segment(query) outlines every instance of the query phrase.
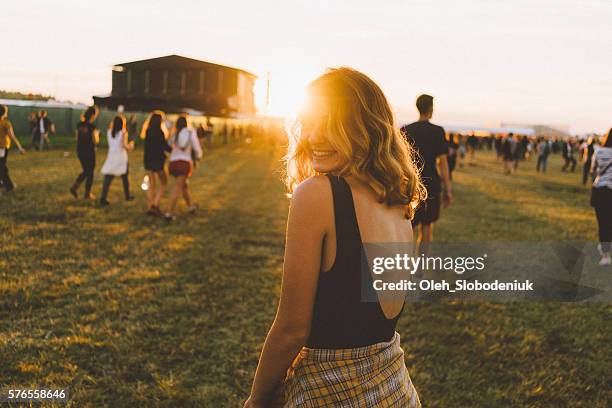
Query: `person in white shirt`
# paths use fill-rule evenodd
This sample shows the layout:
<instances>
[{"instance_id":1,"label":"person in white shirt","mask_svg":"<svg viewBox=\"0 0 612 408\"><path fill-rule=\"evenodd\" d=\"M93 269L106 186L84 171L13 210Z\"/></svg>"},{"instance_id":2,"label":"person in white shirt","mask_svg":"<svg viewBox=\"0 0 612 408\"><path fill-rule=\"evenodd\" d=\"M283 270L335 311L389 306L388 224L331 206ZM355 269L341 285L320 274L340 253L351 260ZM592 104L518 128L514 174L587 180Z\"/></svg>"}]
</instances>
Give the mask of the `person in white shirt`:
<instances>
[{"instance_id":1,"label":"person in white shirt","mask_svg":"<svg viewBox=\"0 0 612 408\"><path fill-rule=\"evenodd\" d=\"M599 240L599 244L598 248L601 256L600 266L608 266L612 265L611 245L612 241L612 128L608 133L601 142L601 146L595 150L592 158L591 171L596 177L593 183L591 193L591 206L594 207L598 224Z\"/></svg>"},{"instance_id":2,"label":"person in white shirt","mask_svg":"<svg viewBox=\"0 0 612 408\"><path fill-rule=\"evenodd\" d=\"M101 172L104 176L102 194L100 200L100 205L105 206L109 205L107 198L111 182L116 175L122 178L125 200L130 201L134 199L130 192L128 173L128 152L134 149L134 141L128 141L128 133L126 129L126 121L124 115L117 115L111 123L107 133L108 151L106 159L102 167Z\"/></svg>"},{"instance_id":3,"label":"person in white shirt","mask_svg":"<svg viewBox=\"0 0 612 408\"><path fill-rule=\"evenodd\" d=\"M38 123L38 132L40 136L39 143L39 149L41 152L46 145L49 149L52 147L51 142L49 136L49 132L55 133L55 126L52 121L48 118L47 113L44 109L39 112Z\"/></svg>"},{"instance_id":4,"label":"person in white shirt","mask_svg":"<svg viewBox=\"0 0 612 408\"><path fill-rule=\"evenodd\" d=\"M169 161L169 174L175 177L176 182L170 198L169 206L164 216L166 220L171 221L176 218L173 214L178 198L183 197L190 213L194 213L197 208L192 201L189 189L188 179L192 174L194 165L193 160L198 160L202 157L203 153L195 130L188 126L186 116L182 115L177 119L174 130L169 142L171 149Z\"/></svg>"}]
</instances>

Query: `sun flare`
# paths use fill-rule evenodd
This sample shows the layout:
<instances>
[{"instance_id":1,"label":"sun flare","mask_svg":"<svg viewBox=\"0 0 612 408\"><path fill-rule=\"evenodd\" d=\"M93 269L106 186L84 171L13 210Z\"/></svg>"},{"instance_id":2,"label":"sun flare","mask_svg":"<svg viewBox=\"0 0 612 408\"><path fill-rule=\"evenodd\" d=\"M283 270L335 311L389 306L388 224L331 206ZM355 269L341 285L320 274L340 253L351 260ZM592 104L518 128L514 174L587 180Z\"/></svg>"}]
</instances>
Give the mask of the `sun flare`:
<instances>
[{"instance_id":1,"label":"sun flare","mask_svg":"<svg viewBox=\"0 0 612 408\"><path fill-rule=\"evenodd\" d=\"M303 106L305 99L307 85L324 71L322 69L312 68L304 68L297 70L293 66L292 69L280 69L276 71L270 71L269 75L260 76L255 85L255 97L259 112L270 116L295 117ZM267 89L268 85L269 78L269 90Z\"/></svg>"}]
</instances>

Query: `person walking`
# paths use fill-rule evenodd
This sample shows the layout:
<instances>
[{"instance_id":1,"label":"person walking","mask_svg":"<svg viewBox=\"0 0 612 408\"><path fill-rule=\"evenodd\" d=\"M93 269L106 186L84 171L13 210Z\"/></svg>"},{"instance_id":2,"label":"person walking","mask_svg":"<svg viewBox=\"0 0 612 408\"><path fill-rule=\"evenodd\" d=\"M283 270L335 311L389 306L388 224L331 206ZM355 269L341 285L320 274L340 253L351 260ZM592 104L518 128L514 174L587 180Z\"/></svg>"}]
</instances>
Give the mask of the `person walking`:
<instances>
[{"instance_id":1,"label":"person walking","mask_svg":"<svg viewBox=\"0 0 612 408\"><path fill-rule=\"evenodd\" d=\"M136 116L137 115L131 114L127 122L128 137L129 141L135 141L138 135L138 122Z\"/></svg>"},{"instance_id":2,"label":"person walking","mask_svg":"<svg viewBox=\"0 0 612 408\"><path fill-rule=\"evenodd\" d=\"M501 148L503 160L504 169L504 173L508 175L512 173L514 169L512 164L515 158L517 146L517 143L514 137L513 133L509 133L504 140Z\"/></svg>"},{"instance_id":3,"label":"person walking","mask_svg":"<svg viewBox=\"0 0 612 408\"><path fill-rule=\"evenodd\" d=\"M287 187L292 194L287 224L281 293L276 316L265 340L249 397L244 404L244 408L277 407L390 407L417 408L421 406L417 392L409 376L396 327L404 302L405 293L401 292L395 302L386 296L372 301L362 299L361 252L363 243L372 242L412 243L410 220L414 207L425 195L410 148L395 125L392 111L382 90L367 76L349 68L338 68L327 72L308 86L309 104L301 116L301 131L291 135L287 163ZM368 297L380 295L372 288L373 277L367 272L368 283L364 286Z\"/></svg>"},{"instance_id":4,"label":"person walking","mask_svg":"<svg viewBox=\"0 0 612 408\"><path fill-rule=\"evenodd\" d=\"M8 165L8 157L10 146L12 141L22 155L25 151L15 135L12 124L8 118L8 107L4 105L0 105L0 184L7 193L15 189L16 186L10 177Z\"/></svg>"},{"instance_id":5,"label":"person walking","mask_svg":"<svg viewBox=\"0 0 612 408\"><path fill-rule=\"evenodd\" d=\"M167 184L167 174L165 168L166 155L171 149L167 141L169 135L165 124L166 118L164 112L157 110L152 112L143 125L141 136L144 141L144 166L147 173L148 182L147 197L147 215L161 216L160 201L165 191Z\"/></svg>"},{"instance_id":6,"label":"person walking","mask_svg":"<svg viewBox=\"0 0 612 408\"><path fill-rule=\"evenodd\" d=\"M592 185L590 203L595 211L598 225L599 239L599 243L598 247L601 257L599 264L602 266L608 266L612 265L611 249L612 235L612 127L605 137L601 140L601 147L595 150L592 159L592 165L591 170L596 177Z\"/></svg>"},{"instance_id":7,"label":"person walking","mask_svg":"<svg viewBox=\"0 0 612 408\"><path fill-rule=\"evenodd\" d=\"M419 163L422 168L421 177L427 191L427 200L417 208L411 224L418 230L418 237L416 243L419 254L428 254L430 245L433 240L433 231L434 223L439 219L442 202L445 208L452 203L452 192L449 174L448 157L448 145L444 136L445 132L442 127L432 124L430 120L433 114L433 96L423 94L417 98L416 103L420 116L418 121L401 128L401 131L418 155Z\"/></svg>"},{"instance_id":8,"label":"person walking","mask_svg":"<svg viewBox=\"0 0 612 408\"><path fill-rule=\"evenodd\" d=\"M104 176L102 194L100 200L100 205L105 206L109 205L107 198L110 186L112 181L115 176L119 176L122 178L125 201L130 201L134 199L130 192L128 169L128 151L132 150L134 146L134 141L128 141L128 133L126 129L126 118L122 115L118 115L112 121L107 132L108 151L106 159L102 167L101 172Z\"/></svg>"},{"instance_id":9,"label":"person walking","mask_svg":"<svg viewBox=\"0 0 612 408\"><path fill-rule=\"evenodd\" d=\"M546 173L547 167L547 161L550 154L550 145L546 139L542 136L538 138L538 143L536 147L537 153L538 154L537 158L536 171L539 172Z\"/></svg>"},{"instance_id":10,"label":"person walking","mask_svg":"<svg viewBox=\"0 0 612 408\"><path fill-rule=\"evenodd\" d=\"M176 122L174 131L169 143L171 150L169 161L169 172L175 179L175 185L171 194L169 206L163 217L168 221L175 220L174 211L178 198L182 196L188 208L188 212L192 214L197 210L197 206L193 204L189 187L188 179L192 174L194 165L193 159L199 160L203 153L195 130L188 126L186 115L180 115Z\"/></svg>"},{"instance_id":11,"label":"person walking","mask_svg":"<svg viewBox=\"0 0 612 408\"><path fill-rule=\"evenodd\" d=\"M478 137L476 137L473 131L467 139L467 149L468 165L473 166L475 165L475 153L478 147L479 143Z\"/></svg>"},{"instance_id":12,"label":"person walking","mask_svg":"<svg viewBox=\"0 0 612 408\"><path fill-rule=\"evenodd\" d=\"M30 134L31 140L30 149L37 149L39 144L37 131L38 125L38 113L36 112L30 112L28 120L29 130L30 128Z\"/></svg>"},{"instance_id":13,"label":"person walking","mask_svg":"<svg viewBox=\"0 0 612 408\"><path fill-rule=\"evenodd\" d=\"M40 110L38 118L37 130L39 146L39 151L43 151L45 144L49 149L53 148L49 137L49 133L55 133L55 126L53 122L48 118L47 110Z\"/></svg>"},{"instance_id":14,"label":"person walking","mask_svg":"<svg viewBox=\"0 0 612 408\"><path fill-rule=\"evenodd\" d=\"M85 181L85 187L84 198L90 200L96 199L91 193L94 178L94 174L96 162L96 147L99 142L99 131L94 123L99 113L98 106L91 106L86 109L81 118L81 121L77 124L75 132L77 148L77 156L81 165L82 171L73 184L70 189L71 194L76 198L78 197L78 189L83 181Z\"/></svg>"},{"instance_id":15,"label":"person walking","mask_svg":"<svg viewBox=\"0 0 612 408\"><path fill-rule=\"evenodd\" d=\"M566 172L569 166L571 165L571 172L574 172L577 163L574 157L574 143L572 139L563 141L562 154L564 160L564 164L562 168L562 172Z\"/></svg>"},{"instance_id":16,"label":"person walking","mask_svg":"<svg viewBox=\"0 0 612 408\"><path fill-rule=\"evenodd\" d=\"M456 168L458 152L459 145L457 141L458 136L452 133L450 133L447 140L448 146L448 160L449 174L449 178L452 182L452 174L455 168Z\"/></svg>"},{"instance_id":17,"label":"person walking","mask_svg":"<svg viewBox=\"0 0 612 408\"><path fill-rule=\"evenodd\" d=\"M586 140L582 150L583 172L582 184L586 185L588 179L591 172L592 159L595 149L595 139L591 136Z\"/></svg>"}]
</instances>

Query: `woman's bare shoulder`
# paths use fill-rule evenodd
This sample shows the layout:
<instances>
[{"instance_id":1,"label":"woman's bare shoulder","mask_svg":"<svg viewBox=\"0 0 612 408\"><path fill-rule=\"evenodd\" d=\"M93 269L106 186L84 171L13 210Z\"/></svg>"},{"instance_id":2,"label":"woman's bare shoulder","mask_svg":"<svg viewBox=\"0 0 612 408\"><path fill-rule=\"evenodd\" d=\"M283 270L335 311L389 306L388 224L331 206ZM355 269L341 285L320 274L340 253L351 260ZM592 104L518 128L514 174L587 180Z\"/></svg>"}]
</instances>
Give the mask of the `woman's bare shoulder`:
<instances>
[{"instance_id":1,"label":"woman's bare shoulder","mask_svg":"<svg viewBox=\"0 0 612 408\"><path fill-rule=\"evenodd\" d=\"M315 175L317 176L312 176L300 183L293 191L291 200L293 205L303 203L314 209L320 210L328 207L331 208L331 202L332 193L330 183L326 176L322 175Z\"/></svg>"}]
</instances>

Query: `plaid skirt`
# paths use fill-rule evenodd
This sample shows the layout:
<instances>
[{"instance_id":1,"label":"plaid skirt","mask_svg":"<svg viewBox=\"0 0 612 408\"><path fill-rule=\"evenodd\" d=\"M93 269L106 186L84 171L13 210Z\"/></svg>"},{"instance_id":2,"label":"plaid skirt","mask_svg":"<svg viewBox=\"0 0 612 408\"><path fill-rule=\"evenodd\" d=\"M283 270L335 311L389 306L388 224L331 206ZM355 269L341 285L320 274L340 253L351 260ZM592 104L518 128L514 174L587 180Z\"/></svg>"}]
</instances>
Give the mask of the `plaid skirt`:
<instances>
[{"instance_id":1,"label":"plaid skirt","mask_svg":"<svg viewBox=\"0 0 612 408\"><path fill-rule=\"evenodd\" d=\"M389 342L383 342L363 347L348 349L318 349L302 348L288 371L286 379L278 393L274 407L351 407L386 407L421 408L418 395L412 383L404 361L404 353L400 346L400 335L397 332Z\"/></svg>"}]
</instances>

